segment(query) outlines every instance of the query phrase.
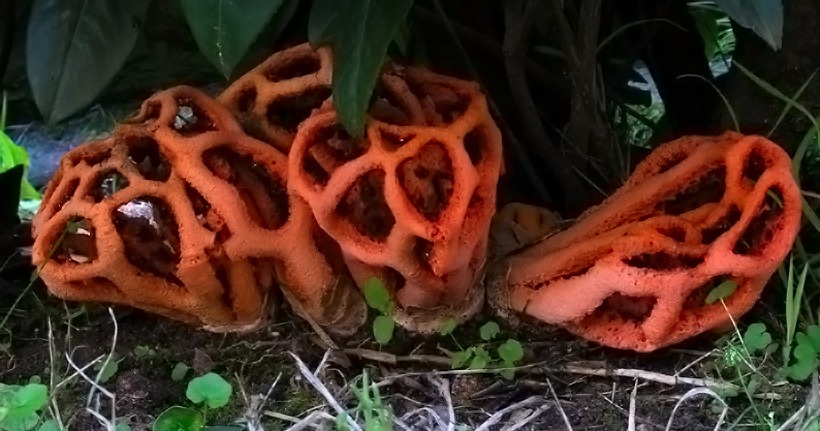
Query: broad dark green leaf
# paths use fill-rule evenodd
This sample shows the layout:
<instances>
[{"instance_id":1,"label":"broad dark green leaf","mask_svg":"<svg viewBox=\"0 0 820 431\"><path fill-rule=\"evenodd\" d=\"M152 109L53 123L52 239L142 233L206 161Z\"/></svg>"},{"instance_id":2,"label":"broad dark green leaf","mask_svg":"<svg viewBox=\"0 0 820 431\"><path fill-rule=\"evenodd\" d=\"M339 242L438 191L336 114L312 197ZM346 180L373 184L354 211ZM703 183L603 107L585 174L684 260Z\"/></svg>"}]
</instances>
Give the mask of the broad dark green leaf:
<instances>
[{"instance_id":1,"label":"broad dark green leaf","mask_svg":"<svg viewBox=\"0 0 820 431\"><path fill-rule=\"evenodd\" d=\"M388 47L402 24L414 0L362 0L358 1L336 0L316 0L312 7L308 27L308 35L312 45L328 44L332 47L334 63L332 92L335 106L341 122L348 132L356 136L361 136L364 128L366 110L378 77L379 71L385 60Z\"/></svg>"},{"instance_id":2,"label":"broad dark green leaf","mask_svg":"<svg viewBox=\"0 0 820 431\"><path fill-rule=\"evenodd\" d=\"M121 68L133 48L139 34L141 23L145 18L150 0L34 0L27 31L27 74L36 103L45 120L51 123L59 121L73 114L91 103Z\"/></svg>"},{"instance_id":3,"label":"broad dark green leaf","mask_svg":"<svg viewBox=\"0 0 820 431\"><path fill-rule=\"evenodd\" d=\"M194 37L200 49L207 59L219 69L225 77L229 77L234 68L239 62L282 4L284 0L180 0L188 23Z\"/></svg>"},{"instance_id":4,"label":"broad dark green leaf","mask_svg":"<svg viewBox=\"0 0 820 431\"><path fill-rule=\"evenodd\" d=\"M753 31L775 50L781 49L782 41L783 13L782 0L716 0L716 2L730 18L742 26L750 29Z\"/></svg>"}]
</instances>

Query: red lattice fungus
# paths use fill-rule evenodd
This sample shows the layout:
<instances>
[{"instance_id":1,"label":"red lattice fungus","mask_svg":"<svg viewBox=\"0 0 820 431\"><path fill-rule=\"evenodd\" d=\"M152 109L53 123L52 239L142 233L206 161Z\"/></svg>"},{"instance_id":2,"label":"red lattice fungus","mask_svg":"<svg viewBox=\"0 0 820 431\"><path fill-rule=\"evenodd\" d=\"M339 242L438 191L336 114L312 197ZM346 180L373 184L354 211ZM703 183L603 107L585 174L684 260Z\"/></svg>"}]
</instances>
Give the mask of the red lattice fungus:
<instances>
[{"instance_id":1,"label":"red lattice fungus","mask_svg":"<svg viewBox=\"0 0 820 431\"><path fill-rule=\"evenodd\" d=\"M319 224L341 247L352 274L361 287L371 276L380 276L395 294L398 306L397 321L406 327L421 331L435 330L438 320L444 316L466 318L476 311L483 299L483 287L474 287L477 274L484 264L489 226L495 207L496 187L501 167L501 135L489 114L484 97L475 84L413 68L392 68L381 75L369 114L365 137L359 139L345 133L332 109L315 113L300 126L290 153L290 187L309 203Z\"/></svg>"},{"instance_id":2,"label":"red lattice fungus","mask_svg":"<svg viewBox=\"0 0 820 431\"><path fill-rule=\"evenodd\" d=\"M254 328L265 316L267 298L278 280L298 302L298 309L337 332L352 332L364 321L366 308L353 283L340 281L335 268L344 268L343 262L332 268L326 256L339 253L318 228L305 201L287 193L287 158L273 147L246 136L224 108L192 87L178 87L159 93L145 102L141 113L128 124L118 126L110 138L85 144L66 154L45 195L41 209L34 221L34 264L44 266L40 274L52 293L65 299L126 304L215 330L240 330Z\"/></svg>"},{"instance_id":3,"label":"red lattice fungus","mask_svg":"<svg viewBox=\"0 0 820 431\"><path fill-rule=\"evenodd\" d=\"M801 197L790 170L790 159L779 146L761 137L727 133L718 137L687 137L662 145L640 164L624 186L602 204L585 212L573 226L510 258L505 305L547 323L561 325L582 336L608 346L648 352L727 324L730 317L721 303L706 304L705 299L712 288L729 279L737 284L737 289L723 301L734 319L751 309L768 280L789 251L797 234L801 215Z\"/></svg>"},{"instance_id":4,"label":"red lattice fungus","mask_svg":"<svg viewBox=\"0 0 820 431\"><path fill-rule=\"evenodd\" d=\"M332 60L329 48L321 48L315 51L306 43L282 51L276 52L264 62L241 77L230 86L218 97L218 101L229 109L237 118L248 134L272 145L287 154L297 130L298 125L310 116L313 110L320 108L329 98L331 94Z\"/></svg>"}]
</instances>

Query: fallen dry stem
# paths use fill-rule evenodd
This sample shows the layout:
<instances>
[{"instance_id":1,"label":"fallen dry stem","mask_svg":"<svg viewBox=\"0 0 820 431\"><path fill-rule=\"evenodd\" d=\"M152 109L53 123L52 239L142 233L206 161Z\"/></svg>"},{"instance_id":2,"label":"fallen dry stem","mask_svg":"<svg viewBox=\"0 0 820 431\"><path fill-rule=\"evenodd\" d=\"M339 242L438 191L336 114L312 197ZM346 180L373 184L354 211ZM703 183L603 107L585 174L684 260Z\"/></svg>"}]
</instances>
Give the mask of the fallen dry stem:
<instances>
[{"instance_id":1,"label":"fallen dry stem","mask_svg":"<svg viewBox=\"0 0 820 431\"><path fill-rule=\"evenodd\" d=\"M450 389L450 384L448 380L433 376L429 376L429 380L436 385L440 394L445 400L447 407L448 416L447 431L454 431L455 427L455 414Z\"/></svg>"},{"instance_id":2,"label":"fallen dry stem","mask_svg":"<svg viewBox=\"0 0 820 431\"><path fill-rule=\"evenodd\" d=\"M332 348L338 351L339 347L321 326L310 315L296 298L287 290L289 289L280 289L290 305L297 310L299 315L308 322L308 323L317 335L325 345L324 348Z\"/></svg>"},{"instance_id":3,"label":"fallen dry stem","mask_svg":"<svg viewBox=\"0 0 820 431\"><path fill-rule=\"evenodd\" d=\"M572 426L569 420L555 391L550 379L546 378L546 382L549 388L551 394L568 431L573 431Z\"/></svg>"},{"instance_id":4,"label":"fallen dry stem","mask_svg":"<svg viewBox=\"0 0 820 431\"><path fill-rule=\"evenodd\" d=\"M602 398L602 399L615 408L629 420L631 415L629 411L616 403L611 399L602 394L596 394ZM663 429L663 427L650 421L645 418L640 416L635 415L632 417L635 421L645 425L651 426L657 429Z\"/></svg>"},{"instance_id":5,"label":"fallen dry stem","mask_svg":"<svg viewBox=\"0 0 820 431\"><path fill-rule=\"evenodd\" d=\"M723 423L728 412L728 406L724 400L716 393L712 389L700 387L702 388L694 388L687 392L675 405L671 414L665 430L670 431L674 422L674 418L677 411L684 401L698 395L708 395L721 403L723 408L713 431L718 431Z\"/></svg>"},{"instance_id":6,"label":"fallen dry stem","mask_svg":"<svg viewBox=\"0 0 820 431\"><path fill-rule=\"evenodd\" d=\"M443 356L431 355L421 355L417 354L407 355L396 355L389 353L363 348L353 348L351 349L339 349L341 353L355 356L360 358L393 365L403 362L412 362L428 364L440 365L449 367L452 363L451 359Z\"/></svg>"},{"instance_id":7,"label":"fallen dry stem","mask_svg":"<svg viewBox=\"0 0 820 431\"><path fill-rule=\"evenodd\" d=\"M528 406L539 404L548 404L551 402L542 396L533 396L526 399L506 407L494 413L483 423L474 430L477 431L486 431L490 430L492 426L496 424L507 414Z\"/></svg>"},{"instance_id":8,"label":"fallen dry stem","mask_svg":"<svg viewBox=\"0 0 820 431\"><path fill-rule=\"evenodd\" d=\"M561 367L545 369L548 372L577 374L585 375L607 377L624 377L640 379L673 386L682 385L689 385L708 388L721 391L736 391L741 392L741 388L737 385L727 382L706 378L694 378L669 375L655 372L636 369L614 369L592 368L585 367L569 364Z\"/></svg>"},{"instance_id":9,"label":"fallen dry stem","mask_svg":"<svg viewBox=\"0 0 820 431\"><path fill-rule=\"evenodd\" d=\"M297 367L302 375L325 399L331 407L335 410L337 414L341 415L346 413L346 411L339 403L329 391L325 385L314 375L297 355L291 352L288 352L296 363ZM361 427L349 416L345 415L345 419L348 425L355 431L363 431Z\"/></svg>"},{"instance_id":10,"label":"fallen dry stem","mask_svg":"<svg viewBox=\"0 0 820 431\"><path fill-rule=\"evenodd\" d=\"M635 422L636 414L636 406L638 383L638 379L635 379L633 389L631 392L629 405L628 426L628 431L636 431L636 420Z\"/></svg>"}]
</instances>

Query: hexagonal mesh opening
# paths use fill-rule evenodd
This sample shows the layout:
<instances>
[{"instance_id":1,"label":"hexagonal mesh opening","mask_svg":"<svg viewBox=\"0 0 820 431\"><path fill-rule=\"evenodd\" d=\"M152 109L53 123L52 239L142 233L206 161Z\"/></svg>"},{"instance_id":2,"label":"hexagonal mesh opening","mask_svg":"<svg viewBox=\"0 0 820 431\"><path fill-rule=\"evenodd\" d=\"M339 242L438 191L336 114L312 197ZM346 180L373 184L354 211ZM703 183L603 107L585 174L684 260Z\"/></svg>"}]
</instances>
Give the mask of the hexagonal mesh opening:
<instances>
[{"instance_id":1,"label":"hexagonal mesh opening","mask_svg":"<svg viewBox=\"0 0 820 431\"><path fill-rule=\"evenodd\" d=\"M382 241L387 238L395 224L395 219L386 201L384 190L385 172L381 170L373 170L359 177L342 198L336 209L337 214L351 223L360 234L377 241Z\"/></svg>"},{"instance_id":2,"label":"hexagonal mesh opening","mask_svg":"<svg viewBox=\"0 0 820 431\"><path fill-rule=\"evenodd\" d=\"M129 137L125 142L128 147L128 158L130 162L134 164L142 176L148 180L164 182L169 179L171 171L170 163L162 154L159 145L154 138L147 136L141 136L139 137Z\"/></svg>"},{"instance_id":3,"label":"hexagonal mesh opening","mask_svg":"<svg viewBox=\"0 0 820 431\"><path fill-rule=\"evenodd\" d=\"M299 124L309 117L314 110L319 108L331 95L331 88L321 87L315 87L295 95L278 98L270 103L267 110L267 118L270 123L295 133Z\"/></svg>"},{"instance_id":4,"label":"hexagonal mesh opening","mask_svg":"<svg viewBox=\"0 0 820 431\"><path fill-rule=\"evenodd\" d=\"M126 257L130 263L141 270L163 278L174 284L182 285L181 281L174 275L180 260L180 242L177 223L169 205L159 198L147 196L142 196L118 207L113 214L114 224L124 244Z\"/></svg>"},{"instance_id":5,"label":"hexagonal mesh opening","mask_svg":"<svg viewBox=\"0 0 820 431\"><path fill-rule=\"evenodd\" d=\"M770 189L767 193L762 207L752 220L736 243L733 249L733 253L744 255L760 255L765 248L774 238L776 230L780 227L779 223L783 209L782 205L783 199L782 193L777 189Z\"/></svg>"},{"instance_id":6,"label":"hexagonal mesh opening","mask_svg":"<svg viewBox=\"0 0 820 431\"><path fill-rule=\"evenodd\" d=\"M95 229L91 221L82 217L71 217L65 226L60 238L57 239L57 247L54 251L53 258L59 262L72 262L80 264L92 262L98 258L98 251L96 245L96 236Z\"/></svg>"},{"instance_id":7,"label":"hexagonal mesh opening","mask_svg":"<svg viewBox=\"0 0 820 431\"><path fill-rule=\"evenodd\" d=\"M321 68L321 61L317 55L311 53L310 55L306 55L294 58L287 62L276 63L263 72L265 77L272 82L277 82L317 73Z\"/></svg>"},{"instance_id":8,"label":"hexagonal mesh opening","mask_svg":"<svg viewBox=\"0 0 820 431\"><path fill-rule=\"evenodd\" d=\"M268 171L264 165L257 162L251 155L241 155L226 147L218 147L206 151L203 156L203 160L207 168L215 175L235 187L245 205L245 209L256 224L267 229L278 229L286 223L290 213L289 202L284 180L275 173Z\"/></svg>"},{"instance_id":9,"label":"hexagonal mesh opening","mask_svg":"<svg viewBox=\"0 0 820 431\"><path fill-rule=\"evenodd\" d=\"M325 185L334 171L342 165L363 155L368 149L371 144L368 140L354 137L348 134L340 124L333 124L317 130L313 137L312 144L308 149L302 162L306 173L311 176L316 183Z\"/></svg>"},{"instance_id":10,"label":"hexagonal mesh opening","mask_svg":"<svg viewBox=\"0 0 820 431\"><path fill-rule=\"evenodd\" d=\"M91 196L95 203L98 203L105 199L110 198L117 192L126 188L129 184L128 179L115 169L102 172L95 181L95 185L90 192Z\"/></svg>"},{"instance_id":11,"label":"hexagonal mesh opening","mask_svg":"<svg viewBox=\"0 0 820 431\"><path fill-rule=\"evenodd\" d=\"M614 293L606 298L603 303L590 314L584 318L584 321L595 320L595 321L626 322L639 325L649 317L657 302L657 298L649 296L631 296L620 293Z\"/></svg>"},{"instance_id":12,"label":"hexagonal mesh opening","mask_svg":"<svg viewBox=\"0 0 820 431\"><path fill-rule=\"evenodd\" d=\"M698 208L708 203L719 203L725 193L725 167L721 166L710 170L699 178L696 182L677 194L672 198L665 201L659 204L662 212L669 215L679 215Z\"/></svg>"},{"instance_id":13,"label":"hexagonal mesh opening","mask_svg":"<svg viewBox=\"0 0 820 431\"><path fill-rule=\"evenodd\" d=\"M191 99L183 98L178 101L178 109L172 125L173 129L184 136L189 137L202 133L216 130L216 125L214 121L206 112L203 108L199 106Z\"/></svg>"},{"instance_id":14,"label":"hexagonal mesh opening","mask_svg":"<svg viewBox=\"0 0 820 431\"><path fill-rule=\"evenodd\" d=\"M443 144L436 142L431 142L422 147L417 155L404 161L399 165L398 172L399 181L406 192L415 208L429 220L435 220L445 209L453 193L454 181L452 162Z\"/></svg>"}]
</instances>

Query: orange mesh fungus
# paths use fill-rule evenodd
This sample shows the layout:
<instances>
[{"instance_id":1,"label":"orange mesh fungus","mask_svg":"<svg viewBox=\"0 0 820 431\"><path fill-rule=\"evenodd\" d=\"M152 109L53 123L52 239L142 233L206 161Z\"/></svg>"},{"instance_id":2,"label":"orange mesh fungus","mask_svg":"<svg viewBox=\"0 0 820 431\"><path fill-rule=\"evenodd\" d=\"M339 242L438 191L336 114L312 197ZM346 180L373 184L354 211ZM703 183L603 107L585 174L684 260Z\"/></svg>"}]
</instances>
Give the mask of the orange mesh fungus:
<instances>
[{"instance_id":1,"label":"orange mesh fungus","mask_svg":"<svg viewBox=\"0 0 820 431\"><path fill-rule=\"evenodd\" d=\"M320 48L314 51L309 44L306 43L275 53L264 62L241 77L232 84L216 99L234 114L248 134L273 145L287 155L299 124L311 115L312 111L320 107L331 95L332 60L329 48Z\"/></svg>"},{"instance_id":2,"label":"orange mesh fungus","mask_svg":"<svg viewBox=\"0 0 820 431\"><path fill-rule=\"evenodd\" d=\"M761 137L726 133L717 137L687 137L662 145L641 163L622 188L600 205L585 212L572 227L510 257L505 300L512 309L551 324L564 325L569 331L607 346L649 352L729 323L729 316L720 301L708 305L705 300L711 289L726 281L736 283L737 289L723 301L735 320L753 306L771 275L790 250L798 231L801 214L801 197L792 175L789 157L779 146Z\"/></svg>"},{"instance_id":3,"label":"orange mesh fungus","mask_svg":"<svg viewBox=\"0 0 820 431\"><path fill-rule=\"evenodd\" d=\"M177 87L157 94L145 102L139 115L128 124L118 126L110 137L83 145L66 154L44 197L41 209L34 221L33 263L43 266L40 275L52 293L64 299L125 304L215 330L241 330L255 328L266 316L265 304L278 280L311 318L339 332L353 331L365 320L365 305L352 283L341 283L327 257L339 253L319 230L305 201L287 193L287 158L276 149L244 134L225 108L191 87Z\"/></svg>"},{"instance_id":4,"label":"orange mesh fungus","mask_svg":"<svg viewBox=\"0 0 820 431\"><path fill-rule=\"evenodd\" d=\"M474 287L478 273L484 265L489 227L495 208L496 187L501 167L501 136L488 111L484 97L475 84L414 68L393 67L382 74L378 83L363 139L348 135L338 121L335 111L328 109L316 113L300 126L290 153L290 187L307 200L320 226L340 244L353 277L361 285L373 275L386 280L400 307L395 319L405 327L424 332L435 329L436 321L446 315L461 319L471 316L483 303L483 287Z\"/></svg>"}]
</instances>

